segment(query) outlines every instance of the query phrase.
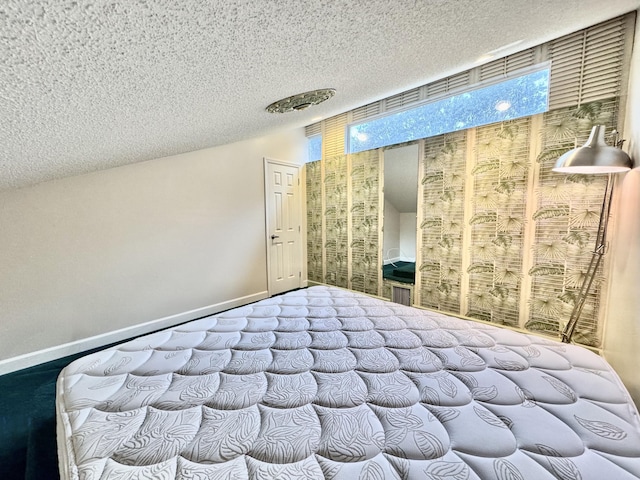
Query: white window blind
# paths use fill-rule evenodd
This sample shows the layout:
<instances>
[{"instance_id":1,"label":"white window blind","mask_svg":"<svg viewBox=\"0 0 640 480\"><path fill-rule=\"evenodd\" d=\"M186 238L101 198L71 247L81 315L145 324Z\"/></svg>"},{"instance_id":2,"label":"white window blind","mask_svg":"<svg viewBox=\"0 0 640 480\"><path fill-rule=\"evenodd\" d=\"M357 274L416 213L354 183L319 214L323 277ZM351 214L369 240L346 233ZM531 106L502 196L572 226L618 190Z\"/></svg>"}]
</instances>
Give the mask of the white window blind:
<instances>
[{"instance_id":1,"label":"white window blind","mask_svg":"<svg viewBox=\"0 0 640 480\"><path fill-rule=\"evenodd\" d=\"M308 138L309 137L321 134L322 132L322 122L318 122L311 125L306 126L305 129L305 134Z\"/></svg>"},{"instance_id":2,"label":"white window blind","mask_svg":"<svg viewBox=\"0 0 640 480\"><path fill-rule=\"evenodd\" d=\"M381 102L374 102L372 103L358 108L352 111L352 121L356 122L374 116L378 115L381 111Z\"/></svg>"},{"instance_id":3,"label":"white window blind","mask_svg":"<svg viewBox=\"0 0 640 480\"><path fill-rule=\"evenodd\" d=\"M626 34L631 30L633 15L626 15L561 38L549 43L549 57L552 61L550 110L619 96L621 92L624 44Z\"/></svg>"},{"instance_id":4,"label":"white window blind","mask_svg":"<svg viewBox=\"0 0 640 480\"><path fill-rule=\"evenodd\" d=\"M471 71L465 71L428 84L423 87L424 94L424 98L428 99L431 98L437 98L462 89L471 83Z\"/></svg>"},{"instance_id":5,"label":"white window blind","mask_svg":"<svg viewBox=\"0 0 640 480\"><path fill-rule=\"evenodd\" d=\"M529 67L535 64L535 49L532 48L527 50L493 61L479 67L479 77L480 81L485 81L501 77L523 68Z\"/></svg>"},{"instance_id":6,"label":"white window blind","mask_svg":"<svg viewBox=\"0 0 640 480\"><path fill-rule=\"evenodd\" d=\"M420 100L420 88L416 88L390 97L384 100L384 111L390 111L404 107L404 106L413 104Z\"/></svg>"},{"instance_id":7,"label":"white window blind","mask_svg":"<svg viewBox=\"0 0 640 480\"><path fill-rule=\"evenodd\" d=\"M554 109L619 96L621 92L624 60L624 44L633 33L635 13L631 13L529 49L525 50L471 69L430 83L364 106L351 111L351 122L357 122L383 113L401 109L426 99L442 97L479 82L497 79L517 70L550 60L552 64L549 108ZM344 137L344 128L347 122L347 113L323 121L325 133L332 136L331 144L327 143L325 157L344 153ZM314 135L313 131L307 131L308 136Z\"/></svg>"},{"instance_id":8,"label":"white window blind","mask_svg":"<svg viewBox=\"0 0 640 480\"><path fill-rule=\"evenodd\" d=\"M329 118L323 121L324 125L323 146L323 157L326 158L345 154L345 128L347 124L347 113L346 113Z\"/></svg>"},{"instance_id":9,"label":"white window blind","mask_svg":"<svg viewBox=\"0 0 640 480\"><path fill-rule=\"evenodd\" d=\"M495 80L517 70L551 60L549 113L424 139L423 176L418 194L423 216L418 219L421 251L417 253L417 298L421 305L557 335L568 318L591 254L604 188L599 178L553 173L551 168L560 154L585 142L593 124L605 124L607 132L620 127L634 27L635 12L603 23L449 77L400 94L321 122L326 144L322 162L324 170L322 196L325 243L322 252L327 283L344 286L349 266L344 264L347 250L356 261L369 261L363 244L348 245L348 239L366 238L352 229L366 221L346 206L355 199L344 200L342 192L351 190L352 197L362 182L359 155L349 173L346 166L357 156L344 156L344 141L347 122L358 122L392 111L404 111L413 103L457 94L471 85ZM598 347L602 328L600 316L605 268L599 271L573 338L576 342ZM352 288L367 289L367 275L351 277ZM374 239L366 235L372 249ZM368 203L356 202L359 207Z\"/></svg>"}]
</instances>

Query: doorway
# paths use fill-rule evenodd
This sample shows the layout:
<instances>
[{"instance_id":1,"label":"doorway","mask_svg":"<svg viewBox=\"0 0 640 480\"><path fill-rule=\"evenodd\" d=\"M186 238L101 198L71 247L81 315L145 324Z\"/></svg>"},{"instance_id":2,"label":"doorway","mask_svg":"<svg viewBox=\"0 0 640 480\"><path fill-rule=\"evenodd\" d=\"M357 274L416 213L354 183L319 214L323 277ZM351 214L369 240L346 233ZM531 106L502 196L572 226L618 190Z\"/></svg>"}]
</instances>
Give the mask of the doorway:
<instances>
[{"instance_id":1,"label":"doorway","mask_svg":"<svg viewBox=\"0 0 640 480\"><path fill-rule=\"evenodd\" d=\"M300 167L294 164L265 158L265 188L267 247L268 290L270 296L302 287L302 251L300 173Z\"/></svg>"},{"instance_id":2,"label":"doorway","mask_svg":"<svg viewBox=\"0 0 640 480\"><path fill-rule=\"evenodd\" d=\"M384 203L383 226L383 260L382 271L383 283L382 288L383 296L397 303L408 305L413 304L416 279L417 213L417 206L419 155L419 147L417 143L384 149Z\"/></svg>"},{"instance_id":3,"label":"doorway","mask_svg":"<svg viewBox=\"0 0 640 480\"><path fill-rule=\"evenodd\" d=\"M404 146L391 148L384 150L384 180L383 261L384 265L415 262L416 258L417 214L417 198L419 151L417 143Z\"/></svg>"}]
</instances>

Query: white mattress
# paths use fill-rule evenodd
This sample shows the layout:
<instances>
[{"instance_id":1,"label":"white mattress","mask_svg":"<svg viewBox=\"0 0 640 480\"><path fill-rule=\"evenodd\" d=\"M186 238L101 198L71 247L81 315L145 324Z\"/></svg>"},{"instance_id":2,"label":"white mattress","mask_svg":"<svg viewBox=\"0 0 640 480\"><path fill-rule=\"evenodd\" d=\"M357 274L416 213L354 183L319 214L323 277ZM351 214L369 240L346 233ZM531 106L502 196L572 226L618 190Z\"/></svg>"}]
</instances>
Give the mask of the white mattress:
<instances>
[{"instance_id":1,"label":"white mattress","mask_svg":"<svg viewBox=\"0 0 640 480\"><path fill-rule=\"evenodd\" d=\"M640 425L637 411L616 374L603 359L585 349L388 302L336 288L313 287L269 299L143 337L75 361L63 370L57 383L57 415L60 470L63 478L80 479L118 478L241 479L585 479L612 480L640 478Z\"/></svg>"}]
</instances>

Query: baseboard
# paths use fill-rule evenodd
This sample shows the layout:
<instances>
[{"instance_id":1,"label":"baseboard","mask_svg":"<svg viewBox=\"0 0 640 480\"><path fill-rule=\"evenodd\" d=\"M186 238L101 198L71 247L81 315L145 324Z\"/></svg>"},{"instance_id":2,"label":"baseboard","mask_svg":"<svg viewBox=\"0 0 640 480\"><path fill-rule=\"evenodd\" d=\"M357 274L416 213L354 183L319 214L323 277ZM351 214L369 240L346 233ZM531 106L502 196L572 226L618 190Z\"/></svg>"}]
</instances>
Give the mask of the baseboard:
<instances>
[{"instance_id":1,"label":"baseboard","mask_svg":"<svg viewBox=\"0 0 640 480\"><path fill-rule=\"evenodd\" d=\"M0 375L9 373L85 351L123 341L142 335L174 326L182 323L261 300L269 297L267 290L249 295L169 316L117 330L37 351L3 360L0 360Z\"/></svg>"}]
</instances>

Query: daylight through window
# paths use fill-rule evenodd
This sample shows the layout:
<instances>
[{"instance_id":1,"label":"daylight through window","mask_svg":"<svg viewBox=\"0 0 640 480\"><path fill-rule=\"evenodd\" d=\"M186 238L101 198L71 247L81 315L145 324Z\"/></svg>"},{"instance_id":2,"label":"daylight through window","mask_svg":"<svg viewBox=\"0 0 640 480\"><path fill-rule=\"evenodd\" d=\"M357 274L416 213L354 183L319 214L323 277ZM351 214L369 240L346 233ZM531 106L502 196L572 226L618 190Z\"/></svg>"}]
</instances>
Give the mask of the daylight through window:
<instances>
[{"instance_id":1,"label":"daylight through window","mask_svg":"<svg viewBox=\"0 0 640 480\"><path fill-rule=\"evenodd\" d=\"M320 160L322 155L322 135L314 135L309 137L308 138L308 145L307 143L308 151L308 162Z\"/></svg>"},{"instance_id":2,"label":"daylight through window","mask_svg":"<svg viewBox=\"0 0 640 480\"><path fill-rule=\"evenodd\" d=\"M409 109L364 122L350 125L347 132L347 153L353 153L414 140L502 121L528 116L547 111L549 94L549 65L545 68L498 83L482 87Z\"/></svg>"}]
</instances>

